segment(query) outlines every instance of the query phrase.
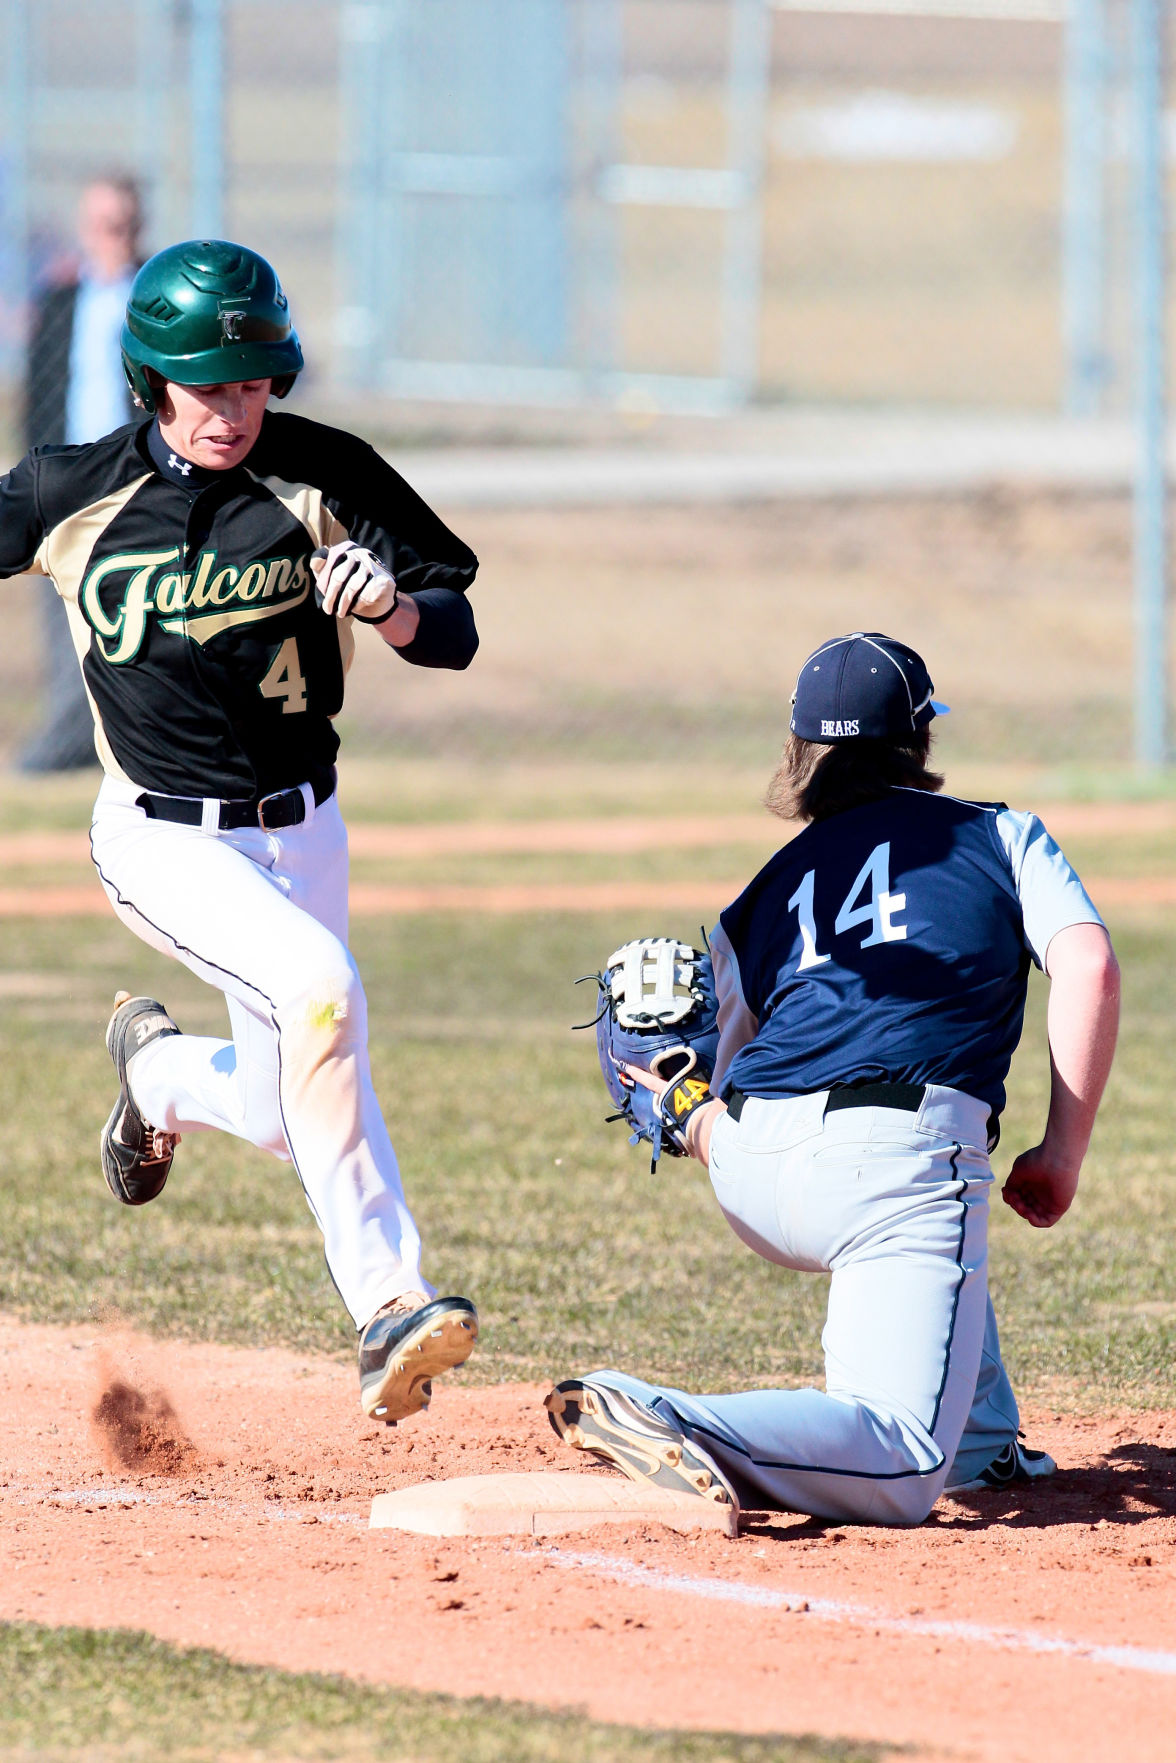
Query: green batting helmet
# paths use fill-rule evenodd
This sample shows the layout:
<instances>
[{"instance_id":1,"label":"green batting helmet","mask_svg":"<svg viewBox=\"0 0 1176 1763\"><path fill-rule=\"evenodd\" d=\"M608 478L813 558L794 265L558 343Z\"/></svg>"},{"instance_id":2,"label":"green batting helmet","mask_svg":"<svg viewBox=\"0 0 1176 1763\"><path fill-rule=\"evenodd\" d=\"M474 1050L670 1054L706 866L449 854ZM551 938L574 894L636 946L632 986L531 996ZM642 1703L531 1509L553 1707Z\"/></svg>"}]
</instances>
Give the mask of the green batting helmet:
<instances>
[{"instance_id":1,"label":"green batting helmet","mask_svg":"<svg viewBox=\"0 0 1176 1763\"><path fill-rule=\"evenodd\" d=\"M152 256L139 270L132 287L121 336L123 366L134 401L151 415L157 404L148 369L178 384L200 386L271 377L274 395L284 397L304 363L298 337L291 325L288 301L269 262L249 248L224 240L194 240L171 246Z\"/></svg>"}]
</instances>

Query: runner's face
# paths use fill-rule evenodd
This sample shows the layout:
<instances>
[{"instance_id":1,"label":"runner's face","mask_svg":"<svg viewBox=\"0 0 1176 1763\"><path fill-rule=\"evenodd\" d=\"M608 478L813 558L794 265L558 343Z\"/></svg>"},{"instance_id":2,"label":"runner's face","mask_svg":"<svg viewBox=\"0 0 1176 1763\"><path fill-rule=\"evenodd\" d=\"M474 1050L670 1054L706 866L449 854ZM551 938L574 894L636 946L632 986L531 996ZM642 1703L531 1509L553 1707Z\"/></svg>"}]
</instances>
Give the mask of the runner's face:
<instances>
[{"instance_id":1,"label":"runner's face","mask_svg":"<svg viewBox=\"0 0 1176 1763\"><path fill-rule=\"evenodd\" d=\"M226 470L243 462L258 438L271 387L270 378L205 386L187 386L167 381L157 399L160 432L167 445L181 457L209 470Z\"/></svg>"}]
</instances>

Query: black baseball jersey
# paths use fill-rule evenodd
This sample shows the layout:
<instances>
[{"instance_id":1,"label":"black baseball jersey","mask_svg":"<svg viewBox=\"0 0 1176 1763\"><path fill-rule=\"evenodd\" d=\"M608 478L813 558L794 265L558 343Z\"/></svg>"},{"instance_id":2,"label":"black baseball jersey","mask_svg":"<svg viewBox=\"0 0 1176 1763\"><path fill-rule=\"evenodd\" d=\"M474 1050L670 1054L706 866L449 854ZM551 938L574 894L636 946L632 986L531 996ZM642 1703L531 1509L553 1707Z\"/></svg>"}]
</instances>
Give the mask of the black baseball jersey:
<instances>
[{"instance_id":1,"label":"black baseball jersey","mask_svg":"<svg viewBox=\"0 0 1176 1763\"><path fill-rule=\"evenodd\" d=\"M267 412L258 440L242 466L210 472L170 454L155 422L132 424L91 445L36 448L0 481L0 577L32 571L50 576L64 600L95 718L97 751L107 771L154 792L243 799L297 784L333 761L339 743L330 720L339 712L353 644L351 621L331 618L317 608L309 559L314 548L350 538L379 556L420 609L419 632L398 654L418 665L463 669L476 652L477 636L466 594L478 561L374 449L353 436L291 414Z\"/></svg>"}]
</instances>

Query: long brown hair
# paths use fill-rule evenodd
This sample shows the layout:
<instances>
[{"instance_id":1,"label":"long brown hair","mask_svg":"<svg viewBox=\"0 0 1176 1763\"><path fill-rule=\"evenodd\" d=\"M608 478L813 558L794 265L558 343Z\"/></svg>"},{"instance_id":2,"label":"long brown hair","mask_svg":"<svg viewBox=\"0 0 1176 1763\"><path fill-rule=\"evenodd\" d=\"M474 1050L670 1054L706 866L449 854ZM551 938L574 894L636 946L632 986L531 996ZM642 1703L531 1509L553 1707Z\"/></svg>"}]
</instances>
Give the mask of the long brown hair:
<instances>
[{"instance_id":1,"label":"long brown hair","mask_svg":"<svg viewBox=\"0 0 1176 1763\"><path fill-rule=\"evenodd\" d=\"M786 820L818 821L878 798L895 786L935 793L942 787L944 777L929 770L930 729L927 725L902 743L862 737L835 744L812 743L789 732L780 762L765 794L765 804L774 815Z\"/></svg>"}]
</instances>

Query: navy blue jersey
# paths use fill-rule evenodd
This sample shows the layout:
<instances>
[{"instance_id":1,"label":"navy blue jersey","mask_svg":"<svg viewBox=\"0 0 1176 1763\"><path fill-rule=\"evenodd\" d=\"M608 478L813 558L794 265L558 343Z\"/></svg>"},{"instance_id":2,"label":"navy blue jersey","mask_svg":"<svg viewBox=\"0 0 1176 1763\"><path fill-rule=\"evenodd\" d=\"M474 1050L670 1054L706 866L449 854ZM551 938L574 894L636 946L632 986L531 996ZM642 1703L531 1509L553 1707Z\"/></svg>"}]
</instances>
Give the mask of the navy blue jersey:
<instances>
[{"instance_id":1,"label":"navy blue jersey","mask_svg":"<svg viewBox=\"0 0 1176 1763\"><path fill-rule=\"evenodd\" d=\"M1043 966L1049 939L1068 923L1101 922L1073 870L1035 816L905 789L806 828L765 866L739 898L723 912L714 942L724 1036L715 1077L720 1091L778 1098L815 1092L841 1083L874 1080L948 1085L1002 1109L1007 1068L1020 1037L1031 960Z\"/></svg>"}]
</instances>

